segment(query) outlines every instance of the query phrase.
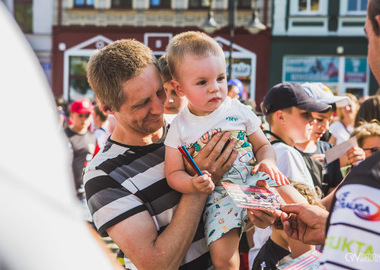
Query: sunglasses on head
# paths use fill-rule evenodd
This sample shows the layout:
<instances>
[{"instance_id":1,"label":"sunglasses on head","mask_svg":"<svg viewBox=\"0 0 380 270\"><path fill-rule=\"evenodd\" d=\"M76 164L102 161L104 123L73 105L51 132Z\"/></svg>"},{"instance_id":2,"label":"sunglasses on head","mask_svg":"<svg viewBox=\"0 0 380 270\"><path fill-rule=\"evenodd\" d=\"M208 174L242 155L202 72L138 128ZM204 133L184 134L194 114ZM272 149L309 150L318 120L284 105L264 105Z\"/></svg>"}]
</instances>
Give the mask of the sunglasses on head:
<instances>
[{"instance_id":1,"label":"sunglasses on head","mask_svg":"<svg viewBox=\"0 0 380 270\"><path fill-rule=\"evenodd\" d=\"M379 151L380 151L380 146L375 146L377 147L367 148L363 148L363 150L365 150L369 151L373 154Z\"/></svg>"}]
</instances>

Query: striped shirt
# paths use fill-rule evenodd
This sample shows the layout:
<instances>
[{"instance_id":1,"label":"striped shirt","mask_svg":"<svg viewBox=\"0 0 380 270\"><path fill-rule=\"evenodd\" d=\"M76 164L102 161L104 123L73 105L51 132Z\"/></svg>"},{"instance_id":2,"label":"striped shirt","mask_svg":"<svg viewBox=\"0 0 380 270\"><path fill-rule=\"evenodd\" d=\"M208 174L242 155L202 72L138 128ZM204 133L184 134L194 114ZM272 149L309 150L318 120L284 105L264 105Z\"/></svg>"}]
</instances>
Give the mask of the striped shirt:
<instances>
[{"instance_id":1,"label":"striped shirt","mask_svg":"<svg viewBox=\"0 0 380 270\"><path fill-rule=\"evenodd\" d=\"M362 162L361 164L353 169L336 191L331 209L333 209L328 219L327 226L327 236L324 246L320 269L379 269L380 263L380 152Z\"/></svg>"},{"instance_id":2,"label":"striped shirt","mask_svg":"<svg viewBox=\"0 0 380 270\"><path fill-rule=\"evenodd\" d=\"M129 146L118 143L109 139L102 152L97 154L87 167L85 172L84 179L87 201L96 227L102 236L107 236L106 230L127 218L144 211L148 211L152 218L157 230L158 234L162 233L171 221L180 199L182 195L169 187L165 178L164 167L165 148L163 142L165 137L153 144L145 146ZM180 269L207 269L210 265L210 257L204 237L203 224L199 224L194 240L182 262Z\"/></svg>"}]
</instances>

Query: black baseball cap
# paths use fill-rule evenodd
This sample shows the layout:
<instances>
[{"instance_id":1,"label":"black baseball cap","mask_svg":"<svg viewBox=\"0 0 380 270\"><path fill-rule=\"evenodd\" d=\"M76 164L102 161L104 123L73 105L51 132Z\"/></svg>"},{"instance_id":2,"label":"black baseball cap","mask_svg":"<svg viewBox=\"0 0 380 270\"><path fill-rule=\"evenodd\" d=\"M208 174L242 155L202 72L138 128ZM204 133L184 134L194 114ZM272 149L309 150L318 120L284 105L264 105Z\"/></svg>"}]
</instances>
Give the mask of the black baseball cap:
<instances>
[{"instance_id":1,"label":"black baseball cap","mask_svg":"<svg viewBox=\"0 0 380 270\"><path fill-rule=\"evenodd\" d=\"M310 96L307 93L301 85L297 83L287 82L282 82L272 87L268 92L264 99L264 114L267 115L276 111L281 110L286 108L295 107L311 112L318 112L322 113L327 112L331 109L330 105L320 103Z\"/></svg>"}]
</instances>

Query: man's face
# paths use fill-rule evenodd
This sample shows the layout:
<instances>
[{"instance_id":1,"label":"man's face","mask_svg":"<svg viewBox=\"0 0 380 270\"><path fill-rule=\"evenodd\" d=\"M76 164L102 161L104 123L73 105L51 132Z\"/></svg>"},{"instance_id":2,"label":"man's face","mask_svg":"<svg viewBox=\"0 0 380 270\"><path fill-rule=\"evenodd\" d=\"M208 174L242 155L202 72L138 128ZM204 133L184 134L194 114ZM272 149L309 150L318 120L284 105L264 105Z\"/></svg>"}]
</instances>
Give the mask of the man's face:
<instances>
[{"instance_id":1,"label":"man's face","mask_svg":"<svg viewBox=\"0 0 380 270\"><path fill-rule=\"evenodd\" d=\"M293 141L295 143L302 143L310 140L311 135L314 122L315 122L311 112L306 111L292 106L291 112L284 111L284 115L289 136Z\"/></svg>"},{"instance_id":2,"label":"man's face","mask_svg":"<svg viewBox=\"0 0 380 270\"><path fill-rule=\"evenodd\" d=\"M367 55L368 63L369 65L378 82L380 82L380 36L376 36L373 30L372 22L369 19L367 14L367 17L364 30L365 30L365 33L368 40L368 57ZM368 5L369 3L371 1L368 1Z\"/></svg>"},{"instance_id":3,"label":"man's face","mask_svg":"<svg viewBox=\"0 0 380 270\"><path fill-rule=\"evenodd\" d=\"M164 110L164 104L166 100L166 95L164 86L157 67L153 64L151 64L138 75L129 80L122 85L122 88L127 98L120 108L118 112L113 112L118 124L123 129L132 135L133 134L138 136L142 135L144 136L152 134L163 127L164 120L163 116Z\"/></svg>"}]
</instances>

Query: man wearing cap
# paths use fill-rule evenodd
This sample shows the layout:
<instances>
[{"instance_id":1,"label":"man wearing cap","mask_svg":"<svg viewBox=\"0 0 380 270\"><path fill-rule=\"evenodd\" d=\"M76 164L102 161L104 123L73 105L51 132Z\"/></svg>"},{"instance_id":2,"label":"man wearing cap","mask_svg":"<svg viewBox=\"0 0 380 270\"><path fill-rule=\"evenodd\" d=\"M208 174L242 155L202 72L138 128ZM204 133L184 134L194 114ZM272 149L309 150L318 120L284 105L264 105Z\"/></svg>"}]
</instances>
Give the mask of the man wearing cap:
<instances>
[{"instance_id":1,"label":"man wearing cap","mask_svg":"<svg viewBox=\"0 0 380 270\"><path fill-rule=\"evenodd\" d=\"M282 173L291 180L302 183L308 186L313 190L314 186L312 178L300 153L294 149L294 144L310 140L311 131L314 123L314 119L310 112L326 112L330 110L331 106L319 103L309 96L300 84L283 82L272 87L267 94L264 100L264 112L271 129L268 133L271 137L270 140L274 147L277 157L277 166Z\"/></svg>"},{"instance_id":2,"label":"man wearing cap","mask_svg":"<svg viewBox=\"0 0 380 270\"><path fill-rule=\"evenodd\" d=\"M94 134L87 129L91 123L91 115L93 112L93 106L89 99L83 98L74 101L71 106L70 114L72 125L66 128L65 132L68 138L70 147L73 155L72 160L72 168L77 196L81 200L85 199L83 184L83 169L93 156L97 142L95 134Z\"/></svg>"},{"instance_id":3,"label":"man wearing cap","mask_svg":"<svg viewBox=\"0 0 380 270\"><path fill-rule=\"evenodd\" d=\"M304 242L316 244L324 244L323 254L321 260L321 268L326 269L379 269L380 241L380 152L363 161L351 171L336 190L332 202L327 205L331 213L317 207L301 205L284 205L281 209L289 215L283 213L281 218L284 225L284 231L290 236ZM365 26L365 30L368 40L368 63L379 84L380 81L380 1L369 0L367 8L367 18Z\"/></svg>"}]
</instances>

